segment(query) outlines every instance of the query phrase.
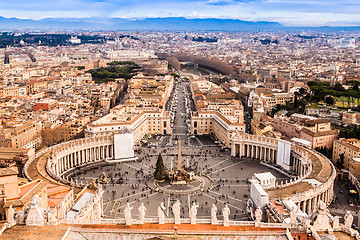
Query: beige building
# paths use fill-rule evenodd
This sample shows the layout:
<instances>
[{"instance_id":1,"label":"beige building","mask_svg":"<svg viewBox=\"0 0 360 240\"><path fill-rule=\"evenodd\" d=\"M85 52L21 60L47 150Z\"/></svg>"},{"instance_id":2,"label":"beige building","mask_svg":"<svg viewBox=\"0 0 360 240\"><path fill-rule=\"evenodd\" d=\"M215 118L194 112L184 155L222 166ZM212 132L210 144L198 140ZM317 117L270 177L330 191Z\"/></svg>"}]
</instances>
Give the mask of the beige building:
<instances>
[{"instance_id":1,"label":"beige building","mask_svg":"<svg viewBox=\"0 0 360 240\"><path fill-rule=\"evenodd\" d=\"M88 125L85 131L85 137L101 136L110 133L116 133L125 132L127 128L133 133L134 137L134 144L136 144L146 136L144 135L155 134L171 134L170 118L165 111L142 111L139 113L128 111L126 107L117 107L112 109L110 113L99 120L95 121Z\"/></svg>"},{"instance_id":2,"label":"beige building","mask_svg":"<svg viewBox=\"0 0 360 240\"><path fill-rule=\"evenodd\" d=\"M191 79L191 83L190 85L193 98L195 101L195 106L197 111L191 113L191 125L190 132L195 135L200 134L213 134L226 146L230 146L230 140L233 134L237 132L245 132L245 127L243 113L243 107L239 100L235 100L235 95L231 93L227 93L219 86L214 83L201 79Z\"/></svg>"},{"instance_id":3,"label":"beige building","mask_svg":"<svg viewBox=\"0 0 360 240\"><path fill-rule=\"evenodd\" d=\"M0 97L16 97L20 96L20 88L16 86L10 87L4 87L0 88Z\"/></svg>"},{"instance_id":4,"label":"beige building","mask_svg":"<svg viewBox=\"0 0 360 240\"><path fill-rule=\"evenodd\" d=\"M121 133L130 130L133 134L135 144L139 143L146 135L157 134L170 134L171 132L170 118L168 114L165 110L165 105L173 88L174 77L169 75L165 76L146 76L139 74L130 80L129 80L125 103L111 109L109 114L95 121L88 125L85 131L85 137L101 136L110 133Z\"/></svg>"},{"instance_id":5,"label":"beige building","mask_svg":"<svg viewBox=\"0 0 360 240\"><path fill-rule=\"evenodd\" d=\"M294 94L290 93L272 93L272 94L264 96L262 96L262 98L264 101L264 107L269 110L270 110L276 107L276 105L284 105L288 102L293 102L294 100Z\"/></svg>"},{"instance_id":6,"label":"beige building","mask_svg":"<svg viewBox=\"0 0 360 240\"><path fill-rule=\"evenodd\" d=\"M305 127L303 127L300 131L300 138L305 140L311 142L312 146L312 148L323 147L330 149L333 147L334 140L337 139L339 131L337 130L333 130L331 127L331 123L329 120L325 119L317 119L315 120L309 120L305 121Z\"/></svg>"},{"instance_id":7,"label":"beige building","mask_svg":"<svg viewBox=\"0 0 360 240\"><path fill-rule=\"evenodd\" d=\"M18 171L16 167L12 168L0 168L0 218L1 220L5 219L6 213L3 207L5 203L5 198L13 198L18 196L20 192L19 188L18 187L18 179L17 177Z\"/></svg>"},{"instance_id":8,"label":"beige building","mask_svg":"<svg viewBox=\"0 0 360 240\"><path fill-rule=\"evenodd\" d=\"M343 152L344 156L344 168L350 170L351 168L353 172L358 172L357 168L359 163L355 160L354 159L351 163L352 160L350 159L360 157L360 140L356 139L353 138L349 139L340 138L340 139L334 141L333 148L333 150L332 161L335 165ZM356 177L360 177L357 173Z\"/></svg>"},{"instance_id":9,"label":"beige building","mask_svg":"<svg viewBox=\"0 0 360 240\"><path fill-rule=\"evenodd\" d=\"M293 138L299 138L300 136L300 131L302 127L298 124L296 122L292 121L288 118L287 117L275 116L273 120L274 131L275 130L281 132L284 136L290 139Z\"/></svg>"},{"instance_id":10,"label":"beige building","mask_svg":"<svg viewBox=\"0 0 360 240\"><path fill-rule=\"evenodd\" d=\"M345 124L351 125L352 124L356 124L360 122L360 114L355 112L343 112L342 115L342 123Z\"/></svg>"},{"instance_id":11,"label":"beige building","mask_svg":"<svg viewBox=\"0 0 360 240\"><path fill-rule=\"evenodd\" d=\"M230 146L230 140L233 133L240 132L245 132L245 125L243 122L243 116L237 118L237 121L231 121L225 116L218 112L194 112L191 117L191 134L197 135L208 134L213 134L223 143L227 146Z\"/></svg>"},{"instance_id":12,"label":"beige building","mask_svg":"<svg viewBox=\"0 0 360 240\"><path fill-rule=\"evenodd\" d=\"M41 142L41 134L42 126L40 122L33 120L25 122L11 128L7 128L0 131L0 147L20 148L24 147L25 148L34 148L38 147Z\"/></svg>"},{"instance_id":13,"label":"beige building","mask_svg":"<svg viewBox=\"0 0 360 240\"><path fill-rule=\"evenodd\" d=\"M359 178L360 176L360 157L351 157L351 158L349 162L349 171L354 177Z\"/></svg>"},{"instance_id":14,"label":"beige building","mask_svg":"<svg viewBox=\"0 0 360 240\"><path fill-rule=\"evenodd\" d=\"M33 80L31 81L27 81L26 84L27 94L33 94L39 91L46 90L48 86L48 83L46 81L40 80Z\"/></svg>"}]
</instances>

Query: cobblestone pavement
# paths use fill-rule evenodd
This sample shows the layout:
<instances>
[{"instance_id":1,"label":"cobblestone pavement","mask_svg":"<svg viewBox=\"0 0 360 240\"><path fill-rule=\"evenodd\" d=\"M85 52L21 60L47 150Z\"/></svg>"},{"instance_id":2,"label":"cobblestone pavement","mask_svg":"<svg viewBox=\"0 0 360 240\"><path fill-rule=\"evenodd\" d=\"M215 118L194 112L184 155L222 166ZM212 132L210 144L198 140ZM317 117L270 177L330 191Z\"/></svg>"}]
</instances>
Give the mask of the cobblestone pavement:
<instances>
[{"instance_id":1,"label":"cobblestone pavement","mask_svg":"<svg viewBox=\"0 0 360 240\"><path fill-rule=\"evenodd\" d=\"M190 96L188 83L180 81L176 86L173 94L178 101L172 100L169 107L174 110L173 134L165 136L156 136L147 140L150 146L140 148L141 152L138 155L138 162L119 163L103 166L98 166L91 170L83 170L73 175L80 180L89 182L94 178L98 178L104 171L108 176L109 182L103 186L105 191L104 196L104 213L106 217L123 217L123 208L128 202L134 206L132 213L135 219L138 214L137 208L143 203L147 209L146 217L157 217L157 209L160 202L164 202L166 206L166 215L173 218L171 208L175 200L180 200L182 209L181 216L187 218L189 207L193 201L199 203L198 217L205 218L210 218L210 210L213 202L218 208L219 219L221 219L221 210L227 203L231 211L230 218L236 220L248 220L244 210L250 193L248 180L254 173L269 172L273 173L279 182L285 179L283 175L276 171L260 164L254 160L234 158L230 157L230 150L223 151L207 136L190 137L188 126L189 120ZM182 140L182 167L188 169L205 174L214 181L212 188L203 192L180 195L171 195L153 191L146 186L146 180L155 171L155 164L159 153L161 153L165 165L169 170L173 166L177 166L177 138Z\"/></svg>"}]
</instances>

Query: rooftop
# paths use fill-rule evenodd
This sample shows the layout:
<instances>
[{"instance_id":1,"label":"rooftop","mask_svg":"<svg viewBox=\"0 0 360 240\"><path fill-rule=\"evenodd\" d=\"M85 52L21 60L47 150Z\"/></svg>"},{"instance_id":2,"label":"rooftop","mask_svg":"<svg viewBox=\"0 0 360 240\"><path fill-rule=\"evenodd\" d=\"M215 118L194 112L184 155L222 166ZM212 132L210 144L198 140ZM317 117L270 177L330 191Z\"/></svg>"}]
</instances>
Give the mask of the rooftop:
<instances>
[{"instance_id":1,"label":"rooftop","mask_svg":"<svg viewBox=\"0 0 360 240\"><path fill-rule=\"evenodd\" d=\"M18 173L18 172L17 168L0 168L0 177L10 176L17 175Z\"/></svg>"}]
</instances>

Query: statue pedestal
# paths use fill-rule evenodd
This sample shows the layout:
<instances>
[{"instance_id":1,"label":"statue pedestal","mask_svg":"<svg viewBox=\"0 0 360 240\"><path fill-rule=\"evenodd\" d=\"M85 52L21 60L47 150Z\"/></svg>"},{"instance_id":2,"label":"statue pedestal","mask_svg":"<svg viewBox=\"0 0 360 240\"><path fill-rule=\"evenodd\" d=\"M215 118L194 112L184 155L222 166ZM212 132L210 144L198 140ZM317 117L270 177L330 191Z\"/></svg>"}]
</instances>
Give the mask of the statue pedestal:
<instances>
[{"instance_id":1,"label":"statue pedestal","mask_svg":"<svg viewBox=\"0 0 360 240\"><path fill-rule=\"evenodd\" d=\"M180 217L175 217L175 224L181 224L180 219Z\"/></svg>"},{"instance_id":2,"label":"statue pedestal","mask_svg":"<svg viewBox=\"0 0 360 240\"><path fill-rule=\"evenodd\" d=\"M216 219L212 219L211 221L211 225L218 225L219 223L220 222Z\"/></svg>"}]
</instances>

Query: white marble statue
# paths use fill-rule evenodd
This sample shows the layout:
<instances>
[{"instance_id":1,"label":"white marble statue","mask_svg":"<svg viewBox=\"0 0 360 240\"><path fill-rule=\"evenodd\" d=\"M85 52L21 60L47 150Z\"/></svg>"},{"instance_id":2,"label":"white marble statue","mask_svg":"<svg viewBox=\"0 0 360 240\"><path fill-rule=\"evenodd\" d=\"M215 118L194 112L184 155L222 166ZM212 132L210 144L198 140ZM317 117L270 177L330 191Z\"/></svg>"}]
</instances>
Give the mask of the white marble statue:
<instances>
[{"instance_id":1,"label":"white marble statue","mask_svg":"<svg viewBox=\"0 0 360 240\"><path fill-rule=\"evenodd\" d=\"M257 208L255 211L255 222L260 223L261 221L263 212L262 211L260 208Z\"/></svg>"},{"instance_id":2,"label":"white marble statue","mask_svg":"<svg viewBox=\"0 0 360 240\"><path fill-rule=\"evenodd\" d=\"M294 207L290 210L290 223L292 226L296 226L297 224L297 209L298 208Z\"/></svg>"},{"instance_id":3,"label":"white marble statue","mask_svg":"<svg viewBox=\"0 0 360 240\"><path fill-rule=\"evenodd\" d=\"M140 203L142 204L138 207L139 217L139 224L144 224L145 214L145 213L147 210L143 203Z\"/></svg>"},{"instance_id":4,"label":"white marble statue","mask_svg":"<svg viewBox=\"0 0 360 240\"><path fill-rule=\"evenodd\" d=\"M211 223L212 225L216 225L220 223L219 222L217 218L217 210L218 210L215 204L213 202L211 210Z\"/></svg>"},{"instance_id":5,"label":"white marble statue","mask_svg":"<svg viewBox=\"0 0 360 240\"><path fill-rule=\"evenodd\" d=\"M197 210L197 209L199 206L199 204L197 204L194 202L191 207L189 213L190 220L191 224L196 224Z\"/></svg>"},{"instance_id":6,"label":"white marble statue","mask_svg":"<svg viewBox=\"0 0 360 240\"><path fill-rule=\"evenodd\" d=\"M53 209L49 211L48 214L48 225L57 225L58 223L56 216L56 212L55 209Z\"/></svg>"},{"instance_id":7,"label":"white marble statue","mask_svg":"<svg viewBox=\"0 0 360 240\"><path fill-rule=\"evenodd\" d=\"M344 224L346 228L351 228L353 221L353 217L350 212L351 211L347 211L344 217Z\"/></svg>"},{"instance_id":8,"label":"white marble statue","mask_svg":"<svg viewBox=\"0 0 360 240\"><path fill-rule=\"evenodd\" d=\"M102 213L101 205L100 201L97 201L94 205L94 216L95 220L97 220L101 219Z\"/></svg>"},{"instance_id":9,"label":"white marble statue","mask_svg":"<svg viewBox=\"0 0 360 240\"><path fill-rule=\"evenodd\" d=\"M66 215L66 212L65 207L63 203L60 203L59 207L58 208L58 219L61 220L65 219Z\"/></svg>"},{"instance_id":10,"label":"white marble statue","mask_svg":"<svg viewBox=\"0 0 360 240\"><path fill-rule=\"evenodd\" d=\"M260 208L257 208L255 211L255 227L260 227L260 225L262 217L263 212L262 211Z\"/></svg>"},{"instance_id":11,"label":"white marble statue","mask_svg":"<svg viewBox=\"0 0 360 240\"><path fill-rule=\"evenodd\" d=\"M230 208L229 210L227 203L223 209L222 208L223 222L223 226L229 226L229 222Z\"/></svg>"},{"instance_id":12,"label":"white marble statue","mask_svg":"<svg viewBox=\"0 0 360 240\"><path fill-rule=\"evenodd\" d=\"M175 220L175 224L180 224L180 213L181 209L180 204L182 203L178 200L173 204L172 211L174 215Z\"/></svg>"},{"instance_id":13,"label":"white marble statue","mask_svg":"<svg viewBox=\"0 0 360 240\"><path fill-rule=\"evenodd\" d=\"M313 224L312 228L316 231L327 231L332 230L332 227L331 220L328 213L329 213L325 203L321 201L320 200L316 209L311 218L314 221Z\"/></svg>"},{"instance_id":14,"label":"white marble statue","mask_svg":"<svg viewBox=\"0 0 360 240\"><path fill-rule=\"evenodd\" d=\"M133 206L130 206L130 205L128 202L124 209L124 214L126 225L130 225L132 224L131 211L133 208Z\"/></svg>"},{"instance_id":15,"label":"white marble statue","mask_svg":"<svg viewBox=\"0 0 360 240\"><path fill-rule=\"evenodd\" d=\"M165 220L165 207L163 202L161 202L158 208L158 212L159 224L164 224Z\"/></svg>"},{"instance_id":16,"label":"white marble statue","mask_svg":"<svg viewBox=\"0 0 360 240\"><path fill-rule=\"evenodd\" d=\"M334 231L338 230L340 226L340 221L339 223L340 217L338 216L334 216L333 223L333 225L332 226Z\"/></svg>"},{"instance_id":17,"label":"white marble statue","mask_svg":"<svg viewBox=\"0 0 360 240\"><path fill-rule=\"evenodd\" d=\"M20 211L16 214L15 218L16 220L16 224L22 225L25 224L25 216L26 218L25 213L24 211Z\"/></svg>"},{"instance_id":18,"label":"white marble statue","mask_svg":"<svg viewBox=\"0 0 360 240\"><path fill-rule=\"evenodd\" d=\"M7 217L7 221L10 225L11 224L15 223L14 214L14 210L10 204L10 207L8 208Z\"/></svg>"},{"instance_id":19,"label":"white marble statue","mask_svg":"<svg viewBox=\"0 0 360 240\"><path fill-rule=\"evenodd\" d=\"M41 204L41 200L36 194L30 201L30 203L27 217L25 223L29 226L42 226L45 224L44 213L44 209L42 205Z\"/></svg>"}]
</instances>

